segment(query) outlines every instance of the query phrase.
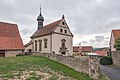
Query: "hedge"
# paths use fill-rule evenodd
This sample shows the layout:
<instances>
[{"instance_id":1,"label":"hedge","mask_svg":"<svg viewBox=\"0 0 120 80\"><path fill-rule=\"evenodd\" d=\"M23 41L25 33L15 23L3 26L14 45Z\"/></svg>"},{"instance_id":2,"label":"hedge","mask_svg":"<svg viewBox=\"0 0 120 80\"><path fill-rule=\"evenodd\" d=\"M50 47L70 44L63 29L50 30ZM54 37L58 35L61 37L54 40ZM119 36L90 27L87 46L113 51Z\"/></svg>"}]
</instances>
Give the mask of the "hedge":
<instances>
[{"instance_id":1,"label":"hedge","mask_svg":"<svg viewBox=\"0 0 120 80\"><path fill-rule=\"evenodd\" d=\"M107 56L105 56L100 59L100 64L105 65L110 65L114 62L112 62L112 58Z\"/></svg>"}]
</instances>

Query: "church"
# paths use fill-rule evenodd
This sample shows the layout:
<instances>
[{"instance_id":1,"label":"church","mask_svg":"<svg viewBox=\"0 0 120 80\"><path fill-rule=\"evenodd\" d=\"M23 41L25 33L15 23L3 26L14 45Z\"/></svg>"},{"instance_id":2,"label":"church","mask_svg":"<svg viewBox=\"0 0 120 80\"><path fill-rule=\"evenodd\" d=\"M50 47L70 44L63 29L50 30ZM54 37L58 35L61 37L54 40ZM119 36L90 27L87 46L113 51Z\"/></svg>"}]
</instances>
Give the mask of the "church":
<instances>
[{"instance_id":1,"label":"church","mask_svg":"<svg viewBox=\"0 0 120 80\"><path fill-rule=\"evenodd\" d=\"M56 21L51 23L44 26L43 27L44 17L42 16L41 9L40 7L40 13L38 17L37 16L37 20L38 24L37 29L34 34L30 37L31 39L31 41L25 45L25 52L32 52L47 53L61 54L64 55L72 55L73 53L73 35L70 30L69 27L66 22L65 19L64 15L63 14L62 18Z\"/></svg>"}]
</instances>

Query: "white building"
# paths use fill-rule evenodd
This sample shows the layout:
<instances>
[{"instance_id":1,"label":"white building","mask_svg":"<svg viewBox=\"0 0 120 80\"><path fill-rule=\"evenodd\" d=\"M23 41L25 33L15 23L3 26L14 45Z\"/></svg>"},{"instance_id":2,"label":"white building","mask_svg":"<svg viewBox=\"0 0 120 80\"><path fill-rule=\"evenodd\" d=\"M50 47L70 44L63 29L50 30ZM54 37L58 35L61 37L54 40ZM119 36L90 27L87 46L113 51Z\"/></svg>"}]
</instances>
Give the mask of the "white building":
<instances>
[{"instance_id":1,"label":"white building","mask_svg":"<svg viewBox=\"0 0 120 80\"><path fill-rule=\"evenodd\" d=\"M65 20L64 16L63 14L62 19L58 20L47 25L43 26L44 19L41 13L41 10L40 13L38 17L37 16L38 25L38 29L31 37L31 41L27 44L25 46L25 52L33 52L48 53L62 54L67 55L72 55L73 53L73 35L70 30Z\"/></svg>"},{"instance_id":2,"label":"white building","mask_svg":"<svg viewBox=\"0 0 120 80\"><path fill-rule=\"evenodd\" d=\"M116 51L116 49L114 47L115 42L119 37L120 39L120 29L116 29L111 31L110 43L109 43L111 51Z\"/></svg>"}]
</instances>

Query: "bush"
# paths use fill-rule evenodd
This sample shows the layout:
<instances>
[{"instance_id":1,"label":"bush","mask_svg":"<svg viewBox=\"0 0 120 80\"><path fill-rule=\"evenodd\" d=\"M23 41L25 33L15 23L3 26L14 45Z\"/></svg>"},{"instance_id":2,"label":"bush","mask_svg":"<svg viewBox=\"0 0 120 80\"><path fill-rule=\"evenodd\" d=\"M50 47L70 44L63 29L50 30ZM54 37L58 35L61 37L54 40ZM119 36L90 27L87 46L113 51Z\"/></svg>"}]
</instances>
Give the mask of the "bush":
<instances>
[{"instance_id":1,"label":"bush","mask_svg":"<svg viewBox=\"0 0 120 80\"><path fill-rule=\"evenodd\" d=\"M120 50L120 38L118 38L115 42L114 47L116 50Z\"/></svg>"},{"instance_id":2,"label":"bush","mask_svg":"<svg viewBox=\"0 0 120 80\"><path fill-rule=\"evenodd\" d=\"M105 65L111 65L112 63L112 58L107 56L105 56L100 59L100 64Z\"/></svg>"}]
</instances>

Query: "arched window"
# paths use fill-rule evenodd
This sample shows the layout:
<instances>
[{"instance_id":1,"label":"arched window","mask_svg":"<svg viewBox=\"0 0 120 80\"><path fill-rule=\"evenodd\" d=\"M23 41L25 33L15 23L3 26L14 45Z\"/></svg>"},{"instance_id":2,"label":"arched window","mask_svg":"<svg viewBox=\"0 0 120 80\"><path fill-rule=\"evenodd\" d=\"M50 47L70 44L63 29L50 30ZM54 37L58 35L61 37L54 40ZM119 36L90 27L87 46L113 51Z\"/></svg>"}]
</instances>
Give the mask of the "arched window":
<instances>
[{"instance_id":1,"label":"arched window","mask_svg":"<svg viewBox=\"0 0 120 80\"><path fill-rule=\"evenodd\" d=\"M43 50L42 49L42 40L39 40L39 51Z\"/></svg>"},{"instance_id":2,"label":"arched window","mask_svg":"<svg viewBox=\"0 0 120 80\"><path fill-rule=\"evenodd\" d=\"M45 37L44 42L44 48L47 48L47 39Z\"/></svg>"},{"instance_id":3,"label":"arched window","mask_svg":"<svg viewBox=\"0 0 120 80\"><path fill-rule=\"evenodd\" d=\"M37 40L35 40L35 51L37 51Z\"/></svg>"}]
</instances>

